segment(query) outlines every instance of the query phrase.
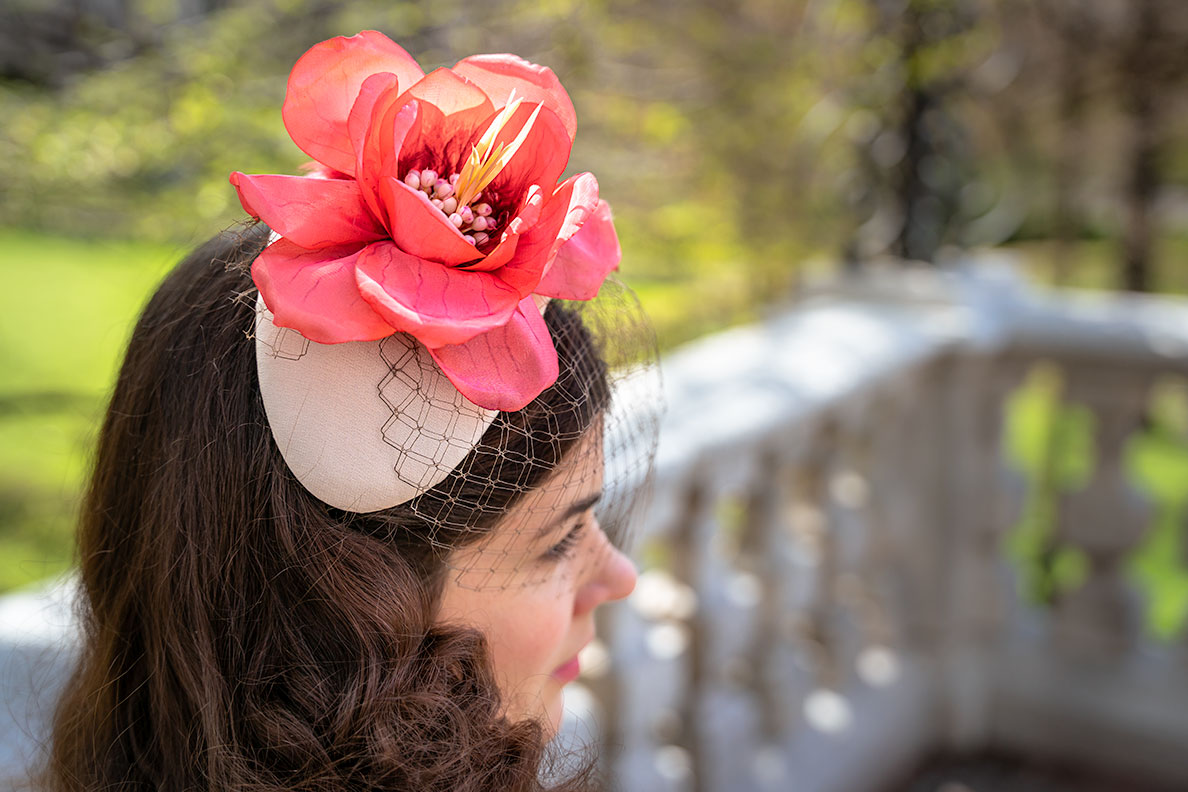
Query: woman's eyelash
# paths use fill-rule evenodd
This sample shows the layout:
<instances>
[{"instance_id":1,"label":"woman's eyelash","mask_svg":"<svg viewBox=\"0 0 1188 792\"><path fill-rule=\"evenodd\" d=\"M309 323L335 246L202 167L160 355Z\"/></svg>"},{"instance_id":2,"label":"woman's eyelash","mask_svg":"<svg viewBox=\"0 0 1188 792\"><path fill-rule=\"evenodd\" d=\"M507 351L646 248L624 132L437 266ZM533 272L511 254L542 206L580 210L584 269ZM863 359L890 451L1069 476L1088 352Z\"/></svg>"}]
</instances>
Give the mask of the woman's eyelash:
<instances>
[{"instance_id":1,"label":"woman's eyelash","mask_svg":"<svg viewBox=\"0 0 1188 792\"><path fill-rule=\"evenodd\" d=\"M558 542L548 549L544 555L547 560L559 560L567 558L571 553L578 541L584 527L584 522L579 522Z\"/></svg>"}]
</instances>

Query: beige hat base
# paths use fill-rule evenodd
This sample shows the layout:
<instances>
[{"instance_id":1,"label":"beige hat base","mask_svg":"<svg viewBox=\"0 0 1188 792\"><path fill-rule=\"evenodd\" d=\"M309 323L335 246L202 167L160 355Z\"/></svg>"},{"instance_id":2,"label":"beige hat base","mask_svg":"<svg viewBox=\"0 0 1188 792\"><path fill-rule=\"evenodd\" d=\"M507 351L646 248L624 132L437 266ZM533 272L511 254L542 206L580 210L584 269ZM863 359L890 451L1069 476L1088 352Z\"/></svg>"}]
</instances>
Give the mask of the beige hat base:
<instances>
[{"instance_id":1,"label":"beige hat base","mask_svg":"<svg viewBox=\"0 0 1188 792\"><path fill-rule=\"evenodd\" d=\"M330 506L352 512L373 512L409 501L441 482L475 447L497 413L469 403L437 367L426 349L411 337L400 333L378 341L325 345L309 341L294 329L276 327L271 313L258 298L255 340L259 384L272 434L290 471L311 494Z\"/></svg>"}]
</instances>

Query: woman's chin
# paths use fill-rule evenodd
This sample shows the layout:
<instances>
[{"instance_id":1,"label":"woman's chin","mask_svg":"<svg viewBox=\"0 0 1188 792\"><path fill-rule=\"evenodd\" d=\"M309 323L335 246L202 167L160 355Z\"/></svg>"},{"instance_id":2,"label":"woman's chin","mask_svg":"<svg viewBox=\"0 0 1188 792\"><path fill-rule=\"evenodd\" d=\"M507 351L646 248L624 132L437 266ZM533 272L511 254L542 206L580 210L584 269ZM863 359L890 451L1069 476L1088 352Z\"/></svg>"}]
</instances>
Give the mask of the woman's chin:
<instances>
[{"instance_id":1,"label":"woman's chin","mask_svg":"<svg viewBox=\"0 0 1188 792\"><path fill-rule=\"evenodd\" d=\"M545 715L542 723L550 737L555 736L560 729L564 710L564 691L561 685L545 700Z\"/></svg>"},{"instance_id":2,"label":"woman's chin","mask_svg":"<svg viewBox=\"0 0 1188 792\"><path fill-rule=\"evenodd\" d=\"M523 696L513 699L513 703L505 711L511 720L536 720L549 738L555 736L560 728L564 710L564 685L557 680L550 679L542 689L530 696Z\"/></svg>"}]
</instances>

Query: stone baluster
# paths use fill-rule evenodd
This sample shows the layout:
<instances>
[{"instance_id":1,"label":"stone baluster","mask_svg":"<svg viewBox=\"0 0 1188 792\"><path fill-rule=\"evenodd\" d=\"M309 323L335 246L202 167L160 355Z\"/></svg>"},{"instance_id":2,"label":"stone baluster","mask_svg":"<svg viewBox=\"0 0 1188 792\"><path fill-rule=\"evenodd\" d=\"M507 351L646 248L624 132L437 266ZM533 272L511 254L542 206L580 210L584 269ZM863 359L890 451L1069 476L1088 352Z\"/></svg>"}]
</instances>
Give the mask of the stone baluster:
<instances>
[{"instance_id":1,"label":"stone baluster","mask_svg":"<svg viewBox=\"0 0 1188 792\"><path fill-rule=\"evenodd\" d=\"M615 677L610 693L617 694L616 723L602 726L604 752L613 757L609 774L616 787L664 792L688 792L695 782L693 762L695 754L686 748L684 711L690 694L697 683L691 679L689 622L695 618L698 596L681 576L698 565L689 557L698 553L689 544L689 525L700 518L706 499L702 496L701 469L692 464L665 479L663 488L657 490L648 510L648 533L637 553L644 566L633 594L617 610L609 637Z\"/></svg>"},{"instance_id":2,"label":"stone baluster","mask_svg":"<svg viewBox=\"0 0 1188 792\"><path fill-rule=\"evenodd\" d=\"M688 792L710 792L708 781L712 771L704 726L715 716L704 708L706 688L710 681L707 660L712 629L702 605L698 603L682 621L688 648L684 656L685 682L678 706L674 747L683 751L688 767ZM705 575L707 553L717 524L714 513L716 502L711 484L712 476L703 466L693 476L686 494L684 513L672 536L671 557L671 571L675 579L702 599L710 582Z\"/></svg>"},{"instance_id":3,"label":"stone baluster","mask_svg":"<svg viewBox=\"0 0 1188 792\"><path fill-rule=\"evenodd\" d=\"M944 502L947 473L952 463L945 450L950 434L944 422L944 386L948 383L949 369L942 361L932 361L927 365L907 372L894 386L894 414L877 414L876 419L880 424L871 453L870 507L878 524L872 528L881 545L877 550L886 575L888 619L895 624L902 640L925 652L934 648L939 630L939 622L947 597L944 576L946 547L939 533L945 524L939 511Z\"/></svg>"},{"instance_id":4,"label":"stone baluster","mask_svg":"<svg viewBox=\"0 0 1188 792\"><path fill-rule=\"evenodd\" d=\"M977 355L950 360L947 404L938 418L944 429L938 451L944 461L944 490L935 493L941 506L933 527L934 540L944 549L937 572L946 598L939 615L938 647L943 661L945 706L943 728L949 747L958 750L978 750L989 738L994 667L988 653L1003 625L1010 594L1000 550L1009 522L1004 516L998 484L1003 479L1005 464L1001 449L1004 401L1013 386L1014 367L1004 367L998 357Z\"/></svg>"},{"instance_id":5,"label":"stone baluster","mask_svg":"<svg viewBox=\"0 0 1188 792\"><path fill-rule=\"evenodd\" d=\"M901 386L884 389L866 410L850 445L848 472L850 482L837 484L861 530L862 539L846 598L858 625L860 644L856 664L859 676L870 686L882 687L892 683L897 676L899 640L890 601L893 591L893 568L896 557L896 510L903 497L905 454L911 446L905 445L899 430L904 424L909 405L906 396L909 391Z\"/></svg>"},{"instance_id":6,"label":"stone baluster","mask_svg":"<svg viewBox=\"0 0 1188 792\"><path fill-rule=\"evenodd\" d=\"M782 637L785 632L785 593L786 553L780 511L781 501L779 489L783 473L782 461L777 453L769 451L764 454L761 466L763 472L756 480L748 497L740 541L740 566L755 575L760 587L759 609L754 640L749 653L752 659L753 671L748 680L759 712L760 735L764 741L775 742L787 731L788 702L783 702L780 670Z\"/></svg>"},{"instance_id":7,"label":"stone baluster","mask_svg":"<svg viewBox=\"0 0 1188 792\"><path fill-rule=\"evenodd\" d=\"M745 680L756 715L755 743L748 752L748 779L760 790L787 790L795 769L789 766L784 746L794 733L802 698L789 682L789 670L793 667L794 655L792 642L797 626L804 623L793 607L793 586L802 569L793 547L788 520L787 486L792 476L794 460L804 444L801 436L777 437L770 448L760 450L759 474L755 478L748 493L739 545L739 566L753 575L759 586L753 637L747 650L751 670Z\"/></svg>"},{"instance_id":8,"label":"stone baluster","mask_svg":"<svg viewBox=\"0 0 1188 792\"><path fill-rule=\"evenodd\" d=\"M801 664L811 672L811 688L803 700L803 714L808 725L818 731L831 732L844 730L849 724L852 714L842 692L845 673L842 636L839 629L837 602L839 573L838 547L834 531L838 511L830 493L831 477L839 434L836 423L829 421L817 432L812 445L793 474L789 495L791 499L790 528L796 549L802 560L802 569L794 597L797 601L799 617L795 640Z\"/></svg>"},{"instance_id":9,"label":"stone baluster","mask_svg":"<svg viewBox=\"0 0 1188 792\"><path fill-rule=\"evenodd\" d=\"M772 478L762 462L768 455L761 445L746 450L746 460L717 459L713 492L715 524L703 570L699 613L704 641L702 655L702 710L713 714L702 724L702 750L706 752L704 786L708 789L742 792L758 788L753 757L760 740L762 714L752 693L757 661L753 650L759 634L763 595L762 577L745 556L748 529L762 530L753 512L757 499L771 499Z\"/></svg>"},{"instance_id":10,"label":"stone baluster","mask_svg":"<svg viewBox=\"0 0 1188 792\"><path fill-rule=\"evenodd\" d=\"M1144 536L1152 511L1128 477L1125 467L1127 445L1143 418L1152 381L1134 371L1091 365L1080 366L1070 363L1065 365L1067 402L1089 408L1093 416L1095 464L1085 487L1061 495L1057 520L1057 543L1081 551L1086 561L1086 575L1083 584L1059 598L1054 607L1054 638L1059 648L1086 659L1118 658L1133 646L1142 629L1142 611L1136 594L1125 579L1124 561Z\"/></svg>"},{"instance_id":11,"label":"stone baluster","mask_svg":"<svg viewBox=\"0 0 1188 792\"><path fill-rule=\"evenodd\" d=\"M829 689L845 696L849 709L849 687L854 664L867 640L863 632L864 609L870 600L869 582L862 577L862 562L870 546L869 524L867 510L870 492L866 469L871 445L869 417L875 403L875 393L869 392L852 401L837 413L835 439L825 469L826 482L823 493L828 535L827 576L822 582L825 587L820 605L828 630L826 636L831 656Z\"/></svg>"}]
</instances>

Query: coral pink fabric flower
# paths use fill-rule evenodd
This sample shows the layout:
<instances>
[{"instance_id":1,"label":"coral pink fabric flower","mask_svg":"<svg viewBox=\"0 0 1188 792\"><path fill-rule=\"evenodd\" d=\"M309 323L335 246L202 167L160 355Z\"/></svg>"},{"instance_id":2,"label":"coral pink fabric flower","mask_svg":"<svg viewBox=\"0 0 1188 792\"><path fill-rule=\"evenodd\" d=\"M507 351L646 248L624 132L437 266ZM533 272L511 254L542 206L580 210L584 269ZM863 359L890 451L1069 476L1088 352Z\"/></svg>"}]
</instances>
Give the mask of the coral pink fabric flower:
<instances>
[{"instance_id":1,"label":"coral pink fabric flower","mask_svg":"<svg viewBox=\"0 0 1188 792\"><path fill-rule=\"evenodd\" d=\"M558 183L568 161L577 122L571 100L552 71L510 55L477 55L426 75L402 48L373 30L316 44L295 64L289 79L282 117L294 142L315 160L319 177L231 174L243 208L281 235L254 262L252 276L277 325L296 329L310 340L327 344L381 339L396 332L409 333L426 346L445 374L469 400L489 409L519 410L557 379L557 355L533 295L572 300L591 300L621 256L608 205L599 199L597 180L587 172Z\"/></svg>"}]
</instances>

